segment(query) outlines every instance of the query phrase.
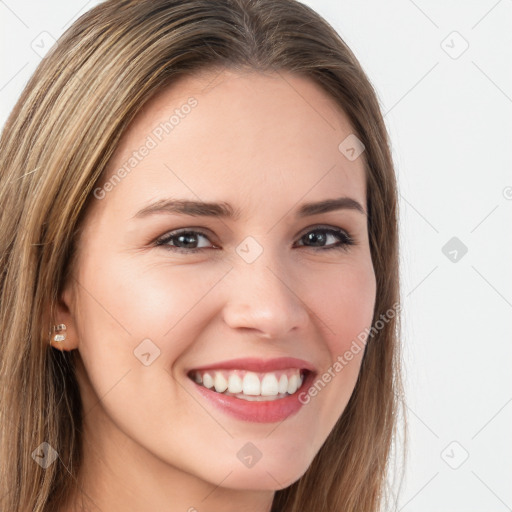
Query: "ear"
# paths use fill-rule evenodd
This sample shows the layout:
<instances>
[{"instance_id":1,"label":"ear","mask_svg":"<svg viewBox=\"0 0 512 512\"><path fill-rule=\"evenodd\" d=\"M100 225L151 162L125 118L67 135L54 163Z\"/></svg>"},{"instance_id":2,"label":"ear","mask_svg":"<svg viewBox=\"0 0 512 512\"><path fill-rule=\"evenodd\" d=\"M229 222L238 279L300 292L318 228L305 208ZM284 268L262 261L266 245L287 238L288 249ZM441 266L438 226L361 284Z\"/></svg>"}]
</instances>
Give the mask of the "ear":
<instances>
[{"instance_id":1,"label":"ear","mask_svg":"<svg viewBox=\"0 0 512 512\"><path fill-rule=\"evenodd\" d=\"M49 342L51 346L60 350L70 351L74 349L78 348L79 343L77 331L75 312L74 289L70 282L64 290L55 305L53 318L51 321L51 333L49 337ZM66 330L58 332L54 331L54 327L60 324L66 325ZM65 334L65 340L59 342L54 340L55 334Z\"/></svg>"}]
</instances>

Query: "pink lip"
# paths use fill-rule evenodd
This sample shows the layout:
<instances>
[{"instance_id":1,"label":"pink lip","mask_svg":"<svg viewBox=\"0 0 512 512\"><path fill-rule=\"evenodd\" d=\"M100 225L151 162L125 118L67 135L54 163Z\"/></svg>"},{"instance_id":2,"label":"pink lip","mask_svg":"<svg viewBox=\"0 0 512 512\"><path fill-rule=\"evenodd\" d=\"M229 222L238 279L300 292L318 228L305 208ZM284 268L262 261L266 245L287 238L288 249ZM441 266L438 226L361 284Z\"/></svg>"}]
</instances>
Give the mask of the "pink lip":
<instances>
[{"instance_id":1,"label":"pink lip","mask_svg":"<svg viewBox=\"0 0 512 512\"><path fill-rule=\"evenodd\" d=\"M293 394L284 398L278 399L271 401L249 401L213 391L200 385L193 381L190 382L200 394L204 397L215 407L239 420L260 423L268 423L281 421L299 412L304 403L299 400L299 396L312 385L316 372L308 371L304 379L302 386ZM277 369L274 365L273 369Z\"/></svg>"},{"instance_id":2,"label":"pink lip","mask_svg":"<svg viewBox=\"0 0 512 512\"><path fill-rule=\"evenodd\" d=\"M311 373L316 371L315 367L310 363L304 360L290 357L283 357L266 360L257 358L241 358L217 362L212 364L194 368L190 370L199 371L217 369L242 369L257 372L268 372L290 368L308 369Z\"/></svg>"}]
</instances>

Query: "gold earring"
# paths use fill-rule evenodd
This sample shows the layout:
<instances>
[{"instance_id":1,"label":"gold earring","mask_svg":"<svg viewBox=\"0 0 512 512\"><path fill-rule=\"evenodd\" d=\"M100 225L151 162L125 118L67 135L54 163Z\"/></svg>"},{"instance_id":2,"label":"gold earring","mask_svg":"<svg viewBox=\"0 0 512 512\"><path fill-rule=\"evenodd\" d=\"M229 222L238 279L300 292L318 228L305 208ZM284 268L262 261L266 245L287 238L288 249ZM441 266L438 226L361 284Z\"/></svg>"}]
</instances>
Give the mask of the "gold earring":
<instances>
[{"instance_id":1,"label":"gold earring","mask_svg":"<svg viewBox=\"0 0 512 512\"><path fill-rule=\"evenodd\" d=\"M63 342L66 338L66 329L67 329L65 324L60 324L53 326L53 332L56 333L53 337L53 341L58 342Z\"/></svg>"}]
</instances>

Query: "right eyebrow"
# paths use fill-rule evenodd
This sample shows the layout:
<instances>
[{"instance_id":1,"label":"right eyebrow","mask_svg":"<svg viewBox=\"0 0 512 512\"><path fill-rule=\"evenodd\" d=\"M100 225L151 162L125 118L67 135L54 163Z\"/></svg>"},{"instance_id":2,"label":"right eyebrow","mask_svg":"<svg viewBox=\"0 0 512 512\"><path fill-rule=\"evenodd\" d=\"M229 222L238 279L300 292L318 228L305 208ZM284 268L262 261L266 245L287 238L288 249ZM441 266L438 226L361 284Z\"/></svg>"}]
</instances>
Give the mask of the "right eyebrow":
<instances>
[{"instance_id":1,"label":"right eyebrow","mask_svg":"<svg viewBox=\"0 0 512 512\"><path fill-rule=\"evenodd\" d=\"M204 216L226 218L237 220L241 215L240 209L236 209L228 203L224 202L206 202L183 199L161 199L150 204L137 212L134 218L141 218L156 214L174 214L194 216ZM340 197L340 198L324 200L316 202L304 203L297 210L295 216L299 218L316 215L332 211L345 209L354 210L366 216L366 211L360 203L354 199L349 197Z\"/></svg>"}]
</instances>

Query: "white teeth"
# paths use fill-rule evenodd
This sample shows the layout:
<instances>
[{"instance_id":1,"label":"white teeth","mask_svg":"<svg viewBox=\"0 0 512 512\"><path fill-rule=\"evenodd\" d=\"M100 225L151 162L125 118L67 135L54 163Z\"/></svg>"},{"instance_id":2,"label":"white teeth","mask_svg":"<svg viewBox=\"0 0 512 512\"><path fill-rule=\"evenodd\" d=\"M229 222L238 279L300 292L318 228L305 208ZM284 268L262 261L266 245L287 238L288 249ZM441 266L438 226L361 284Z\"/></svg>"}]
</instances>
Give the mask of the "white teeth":
<instances>
[{"instance_id":1,"label":"white teeth","mask_svg":"<svg viewBox=\"0 0 512 512\"><path fill-rule=\"evenodd\" d=\"M230 374L229 376L228 383L228 391L231 393L241 393L243 390L243 385L242 380L239 375L234 374Z\"/></svg>"},{"instance_id":2,"label":"white teeth","mask_svg":"<svg viewBox=\"0 0 512 512\"><path fill-rule=\"evenodd\" d=\"M287 391L289 394L293 394L297 390L299 385L298 382L298 378L295 374L291 376L288 382L288 386Z\"/></svg>"},{"instance_id":3,"label":"white teeth","mask_svg":"<svg viewBox=\"0 0 512 512\"><path fill-rule=\"evenodd\" d=\"M301 387L304 378L299 369L289 369L275 372L259 373L243 370L216 370L201 372L194 372L190 377L198 384L217 392L249 400L258 400L262 401L283 398L292 394L296 393L297 389Z\"/></svg>"},{"instance_id":4,"label":"white teeth","mask_svg":"<svg viewBox=\"0 0 512 512\"><path fill-rule=\"evenodd\" d=\"M252 395L256 396L261 394L261 385L260 380L256 374L252 372L247 372L243 380L243 394L248 395Z\"/></svg>"},{"instance_id":5,"label":"white teeth","mask_svg":"<svg viewBox=\"0 0 512 512\"><path fill-rule=\"evenodd\" d=\"M214 384L214 383L213 379L209 373L205 373L203 376L203 386L207 388L212 388Z\"/></svg>"},{"instance_id":6,"label":"white teeth","mask_svg":"<svg viewBox=\"0 0 512 512\"><path fill-rule=\"evenodd\" d=\"M288 388L288 378L287 376L283 374L280 379L279 382L278 389L279 393L286 393Z\"/></svg>"},{"instance_id":7,"label":"white teeth","mask_svg":"<svg viewBox=\"0 0 512 512\"><path fill-rule=\"evenodd\" d=\"M275 374L269 373L271 374L266 374L261 382L261 396L273 396L277 395L279 391L278 388L278 382Z\"/></svg>"},{"instance_id":8,"label":"white teeth","mask_svg":"<svg viewBox=\"0 0 512 512\"><path fill-rule=\"evenodd\" d=\"M224 392L228 387L228 383L224 376L223 376L221 372L215 372L214 382L215 390L220 393Z\"/></svg>"}]
</instances>

